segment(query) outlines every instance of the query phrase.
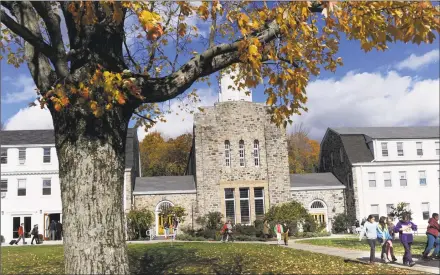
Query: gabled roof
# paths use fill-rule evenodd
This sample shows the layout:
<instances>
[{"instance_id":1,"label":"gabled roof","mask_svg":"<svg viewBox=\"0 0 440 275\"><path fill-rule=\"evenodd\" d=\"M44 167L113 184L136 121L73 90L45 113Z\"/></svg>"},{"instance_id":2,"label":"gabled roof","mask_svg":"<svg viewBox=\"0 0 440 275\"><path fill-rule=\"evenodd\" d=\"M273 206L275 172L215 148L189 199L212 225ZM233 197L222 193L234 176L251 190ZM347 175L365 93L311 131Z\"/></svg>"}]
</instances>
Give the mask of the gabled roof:
<instances>
[{"instance_id":1,"label":"gabled roof","mask_svg":"<svg viewBox=\"0 0 440 275\"><path fill-rule=\"evenodd\" d=\"M366 140L364 135L341 135L340 137L346 153L350 162L351 163L366 162L370 162L374 160L374 157L367 145Z\"/></svg>"},{"instance_id":2,"label":"gabled roof","mask_svg":"<svg viewBox=\"0 0 440 275\"><path fill-rule=\"evenodd\" d=\"M55 141L54 130L50 129L45 130L2 130L0 133L0 139L1 145L6 145L10 146L19 145L54 145ZM137 137L137 132L135 128L129 128L127 133L126 148L126 158L125 167L130 168L134 167L136 155L134 151L138 149L135 142L138 142Z\"/></svg>"},{"instance_id":3,"label":"gabled roof","mask_svg":"<svg viewBox=\"0 0 440 275\"><path fill-rule=\"evenodd\" d=\"M135 180L134 194L138 193L145 194L161 194L173 192L178 193L187 193L193 191L195 192L196 186L195 188L194 177L192 174L187 176L169 176L147 177L137 177Z\"/></svg>"},{"instance_id":4,"label":"gabled roof","mask_svg":"<svg viewBox=\"0 0 440 275\"><path fill-rule=\"evenodd\" d=\"M297 174L290 174L290 184L291 188L296 189L296 188L305 190L308 189L330 189L328 188L335 189L344 189L345 187L332 173L329 172L325 173L319 173Z\"/></svg>"},{"instance_id":5,"label":"gabled roof","mask_svg":"<svg viewBox=\"0 0 440 275\"><path fill-rule=\"evenodd\" d=\"M416 126L414 127L356 127L334 128L330 128L335 132L341 135L365 135L370 137L373 139L417 139L432 138L436 138L440 137L440 127L436 126Z\"/></svg>"}]
</instances>

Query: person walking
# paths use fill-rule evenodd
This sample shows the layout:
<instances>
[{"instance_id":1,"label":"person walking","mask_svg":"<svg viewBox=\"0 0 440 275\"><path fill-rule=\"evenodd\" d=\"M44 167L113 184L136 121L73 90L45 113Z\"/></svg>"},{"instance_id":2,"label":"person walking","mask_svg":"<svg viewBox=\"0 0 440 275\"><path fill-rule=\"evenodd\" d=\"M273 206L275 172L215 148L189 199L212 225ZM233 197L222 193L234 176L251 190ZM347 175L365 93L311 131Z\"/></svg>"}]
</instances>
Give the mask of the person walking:
<instances>
[{"instance_id":1,"label":"person walking","mask_svg":"<svg viewBox=\"0 0 440 275\"><path fill-rule=\"evenodd\" d=\"M173 238L175 241L178 231L178 227L179 223L176 216L175 218L174 216L173 223Z\"/></svg>"},{"instance_id":2,"label":"person walking","mask_svg":"<svg viewBox=\"0 0 440 275\"><path fill-rule=\"evenodd\" d=\"M399 233L399 237L400 241L404 247L405 251L403 258L403 264L411 267L415 265L415 263L412 259L411 248L411 246L413 242L413 231L417 231L417 225L410 221L410 215L407 213L405 213L400 221L396 224L395 231Z\"/></svg>"},{"instance_id":3,"label":"person walking","mask_svg":"<svg viewBox=\"0 0 440 275\"><path fill-rule=\"evenodd\" d=\"M227 242L228 240L232 242L233 242L233 238L232 234L233 232L232 230L233 228L230 220L228 220L224 225L222 228L221 232L222 234L222 242Z\"/></svg>"},{"instance_id":4,"label":"person walking","mask_svg":"<svg viewBox=\"0 0 440 275\"><path fill-rule=\"evenodd\" d=\"M21 224L18 229L18 233L19 237L15 243L17 246L19 242L22 238L23 242L23 245L27 243L25 242L24 227L24 223L21 223Z\"/></svg>"},{"instance_id":5,"label":"person walking","mask_svg":"<svg viewBox=\"0 0 440 275\"><path fill-rule=\"evenodd\" d=\"M285 246L288 246L288 242L289 236L288 237L289 232L289 228L286 223L283 223L283 237Z\"/></svg>"},{"instance_id":6,"label":"person walking","mask_svg":"<svg viewBox=\"0 0 440 275\"><path fill-rule=\"evenodd\" d=\"M394 253L393 244L395 232L394 231L395 226L393 222L394 219L389 217L387 217L387 226L390 238L391 239L387 240L387 254L388 260L390 260L392 262L396 262L397 260Z\"/></svg>"},{"instance_id":7,"label":"person walking","mask_svg":"<svg viewBox=\"0 0 440 275\"><path fill-rule=\"evenodd\" d=\"M375 223L375 218L373 215L369 215L366 222L364 224L363 229L360 235L359 241L362 241L364 235L366 235L368 243L370 247L370 253L369 264L374 265L375 263L375 249L377 238L377 227L378 225L376 221Z\"/></svg>"},{"instance_id":8,"label":"person walking","mask_svg":"<svg viewBox=\"0 0 440 275\"><path fill-rule=\"evenodd\" d=\"M427 241L424 252L423 251L422 259L426 261L430 260L429 255L429 254L434 247L435 243L436 244L440 229L439 220L439 214L437 213L433 213L431 218L428 221L428 225L426 233L427 237ZM438 256L438 246L437 244L434 254L434 256Z\"/></svg>"},{"instance_id":9,"label":"person walking","mask_svg":"<svg viewBox=\"0 0 440 275\"><path fill-rule=\"evenodd\" d=\"M40 243L39 236L38 228L38 224L36 224L33 229L31 233L32 237L31 244L32 246L35 239L36 244L39 244Z\"/></svg>"},{"instance_id":10,"label":"person walking","mask_svg":"<svg viewBox=\"0 0 440 275\"><path fill-rule=\"evenodd\" d=\"M274 233L276 234L277 238L277 244L280 245L281 245L283 232L283 227L278 221L277 223L274 227Z\"/></svg>"},{"instance_id":11,"label":"person walking","mask_svg":"<svg viewBox=\"0 0 440 275\"><path fill-rule=\"evenodd\" d=\"M269 236L269 232L270 228L269 224L267 220L265 220L263 224L263 236L265 240L267 240Z\"/></svg>"},{"instance_id":12,"label":"person walking","mask_svg":"<svg viewBox=\"0 0 440 275\"><path fill-rule=\"evenodd\" d=\"M382 245L381 254L381 258L382 262L387 263L388 263L395 260L391 257L390 249L392 246L392 238L390 234L389 233L387 222L387 217L384 216L380 217L379 222L377 228L377 238L378 242Z\"/></svg>"},{"instance_id":13,"label":"person walking","mask_svg":"<svg viewBox=\"0 0 440 275\"><path fill-rule=\"evenodd\" d=\"M62 240L62 225L59 220L58 222L57 220L56 229L56 240Z\"/></svg>"},{"instance_id":14,"label":"person walking","mask_svg":"<svg viewBox=\"0 0 440 275\"><path fill-rule=\"evenodd\" d=\"M169 228L170 226L168 222L169 221L165 221L164 226L165 235L165 239L167 239L169 234Z\"/></svg>"},{"instance_id":15,"label":"person walking","mask_svg":"<svg viewBox=\"0 0 440 275\"><path fill-rule=\"evenodd\" d=\"M51 240L55 240L56 238L56 224L55 220L52 220L51 225L50 223L50 228Z\"/></svg>"}]
</instances>

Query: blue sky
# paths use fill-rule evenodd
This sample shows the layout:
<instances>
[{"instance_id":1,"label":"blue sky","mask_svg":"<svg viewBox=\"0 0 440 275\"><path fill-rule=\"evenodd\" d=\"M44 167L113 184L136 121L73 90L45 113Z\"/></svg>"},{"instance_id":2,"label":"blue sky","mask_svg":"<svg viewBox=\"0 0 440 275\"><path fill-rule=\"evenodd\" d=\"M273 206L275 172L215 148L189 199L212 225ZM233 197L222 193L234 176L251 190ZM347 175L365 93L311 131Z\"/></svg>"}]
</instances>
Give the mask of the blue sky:
<instances>
[{"instance_id":1,"label":"blue sky","mask_svg":"<svg viewBox=\"0 0 440 275\"><path fill-rule=\"evenodd\" d=\"M389 45L389 50L382 52L373 51L366 53L360 49L359 41L348 41L342 38L340 42L340 50L338 55L343 58L344 65L334 73L323 71L319 77L312 79L307 90L309 101L307 105L309 113L293 117L294 122L304 124L310 131L312 137L319 140L327 127L356 126L397 126L420 125L438 125L439 109L439 47L438 40L432 45L418 45L399 43ZM6 124L7 129L23 129L46 128L51 127L50 117L42 111L31 110L25 109L36 97L27 67L14 68L3 59L1 63L1 121ZM158 125L156 129L171 137L190 130L192 123L192 116L184 114L179 117L170 114L167 123ZM198 88L202 101L202 105L211 105L216 101L218 90L214 77L211 77L213 84L210 88L205 84L196 84L192 87ZM260 87L253 91L253 101L264 103L266 99ZM195 21L199 28L203 30L205 26L202 22ZM169 105L173 108L175 102L171 101ZM196 50L201 50L201 46L196 46Z\"/></svg>"}]
</instances>

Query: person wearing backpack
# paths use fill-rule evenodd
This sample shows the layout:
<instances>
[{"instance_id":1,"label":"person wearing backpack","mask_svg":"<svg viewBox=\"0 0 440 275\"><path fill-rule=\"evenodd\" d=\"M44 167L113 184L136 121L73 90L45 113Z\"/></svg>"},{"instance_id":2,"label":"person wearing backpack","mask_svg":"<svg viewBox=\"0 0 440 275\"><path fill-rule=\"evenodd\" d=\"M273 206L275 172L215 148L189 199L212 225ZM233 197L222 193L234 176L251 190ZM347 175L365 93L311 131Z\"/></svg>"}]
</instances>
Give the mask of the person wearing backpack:
<instances>
[{"instance_id":1,"label":"person wearing backpack","mask_svg":"<svg viewBox=\"0 0 440 275\"><path fill-rule=\"evenodd\" d=\"M31 244L32 246L35 239L36 243L37 244L41 243L40 242L39 238L38 225L36 224L31 232L32 237L33 235L31 242Z\"/></svg>"}]
</instances>

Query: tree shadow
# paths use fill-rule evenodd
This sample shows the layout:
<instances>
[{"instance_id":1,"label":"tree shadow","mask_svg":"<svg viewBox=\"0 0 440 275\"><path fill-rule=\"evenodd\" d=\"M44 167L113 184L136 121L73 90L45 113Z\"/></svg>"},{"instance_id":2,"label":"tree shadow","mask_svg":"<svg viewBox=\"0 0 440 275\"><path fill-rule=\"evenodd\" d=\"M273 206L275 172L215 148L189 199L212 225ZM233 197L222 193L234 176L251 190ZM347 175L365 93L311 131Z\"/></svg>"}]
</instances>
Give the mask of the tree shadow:
<instances>
[{"instance_id":1,"label":"tree shadow","mask_svg":"<svg viewBox=\"0 0 440 275\"><path fill-rule=\"evenodd\" d=\"M204 258L196 253L198 250L194 248L186 248L182 245L175 244L171 247L164 246L147 248L149 250L144 250L140 253L137 251L129 252L130 269L132 274L181 274L183 270L186 273L192 273L196 274L205 273L220 275L233 274L243 274L243 268L242 264L243 260L241 256L237 255L231 262L219 256L215 257Z\"/></svg>"}]
</instances>

